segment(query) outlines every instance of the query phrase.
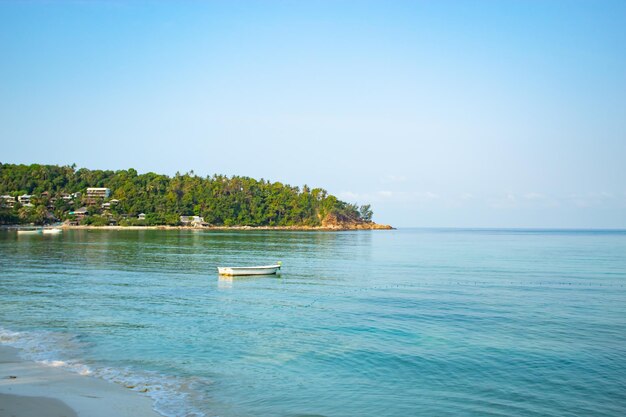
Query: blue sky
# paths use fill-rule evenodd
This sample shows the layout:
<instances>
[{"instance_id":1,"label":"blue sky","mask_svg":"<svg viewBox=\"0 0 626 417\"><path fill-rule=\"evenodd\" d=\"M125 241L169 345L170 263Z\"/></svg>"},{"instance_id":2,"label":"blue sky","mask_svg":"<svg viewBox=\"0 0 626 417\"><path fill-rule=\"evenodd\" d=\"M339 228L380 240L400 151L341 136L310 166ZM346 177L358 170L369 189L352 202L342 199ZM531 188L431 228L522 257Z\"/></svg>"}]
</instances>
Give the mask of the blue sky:
<instances>
[{"instance_id":1,"label":"blue sky","mask_svg":"<svg viewBox=\"0 0 626 417\"><path fill-rule=\"evenodd\" d=\"M0 162L75 164L81 167L108 169L134 168L146 172L245 175L299 185L321 186L348 202L372 203L377 221L400 226L625 228L626 218L626 2L590 1L377 1L257 1L239 2L5 1L0 3Z\"/></svg>"}]
</instances>

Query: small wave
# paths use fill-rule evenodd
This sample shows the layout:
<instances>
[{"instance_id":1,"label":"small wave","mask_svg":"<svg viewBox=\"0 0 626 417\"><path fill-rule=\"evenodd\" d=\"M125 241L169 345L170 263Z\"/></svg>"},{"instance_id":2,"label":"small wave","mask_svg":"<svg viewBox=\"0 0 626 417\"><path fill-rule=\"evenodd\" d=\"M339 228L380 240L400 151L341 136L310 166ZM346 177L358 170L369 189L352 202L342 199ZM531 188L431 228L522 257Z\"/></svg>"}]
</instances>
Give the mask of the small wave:
<instances>
[{"instance_id":1,"label":"small wave","mask_svg":"<svg viewBox=\"0 0 626 417\"><path fill-rule=\"evenodd\" d=\"M148 371L139 371L128 368L121 369L105 367L94 370L93 375L111 382L116 383L134 391L141 392L154 400L154 409L161 414L168 417L205 417L204 413L192 405L201 401L203 395L198 391L194 389L195 385L200 384L202 380L194 378L166 377L160 373Z\"/></svg>"},{"instance_id":2,"label":"small wave","mask_svg":"<svg viewBox=\"0 0 626 417\"><path fill-rule=\"evenodd\" d=\"M86 345L76 337L67 333L46 331L17 332L6 329L0 327L0 343L19 349L22 358L48 366L55 367L62 367L80 374L88 374L92 371L84 364L75 360L67 359L74 357L80 357Z\"/></svg>"},{"instance_id":3,"label":"small wave","mask_svg":"<svg viewBox=\"0 0 626 417\"><path fill-rule=\"evenodd\" d=\"M150 397L153 401L153 409L165 417L205 417L205 413L192 404L206 403L205 395L194 387L205 385L211 383L200 378L187 378L166 376L157 372L138 370L127 368L118 368L88 365L74 358L81 358L87 345L74 335L60 332L42 331L16 332L0 327L0 343L9 346L19 349L20 355L23 359L33 361L49 367L62 368L81 375L95 377L117 384Z\"/></svg>"}]
</instances>

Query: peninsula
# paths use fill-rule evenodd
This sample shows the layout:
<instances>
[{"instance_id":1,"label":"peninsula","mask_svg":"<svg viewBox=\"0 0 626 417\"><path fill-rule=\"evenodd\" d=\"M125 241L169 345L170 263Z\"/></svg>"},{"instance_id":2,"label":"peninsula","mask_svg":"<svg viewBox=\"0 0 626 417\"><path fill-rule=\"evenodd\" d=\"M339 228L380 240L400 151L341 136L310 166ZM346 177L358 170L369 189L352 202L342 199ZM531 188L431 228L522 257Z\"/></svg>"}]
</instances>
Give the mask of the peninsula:
<instances>
[{"instance_id":1,"label":"peninsula","mask_svg":"<svg viewBox=\"0 0 626 417\"><path fill-rule=\"evenodd\" d=\"M0 164L0 224L6 225L63 223L68 227L104 227L111 228L134 227L166 228L183 227L210 228L325 230L389 229L392 227L372 222L373 213L370 206L343 202L322 188L299 187L246 177L217 175L202 177L191 172L183 174L177 173L172 177L153 173L140 174L134 169L113 171L109 170L92 170L73 166Z\"/></svg>"}]
</instances>

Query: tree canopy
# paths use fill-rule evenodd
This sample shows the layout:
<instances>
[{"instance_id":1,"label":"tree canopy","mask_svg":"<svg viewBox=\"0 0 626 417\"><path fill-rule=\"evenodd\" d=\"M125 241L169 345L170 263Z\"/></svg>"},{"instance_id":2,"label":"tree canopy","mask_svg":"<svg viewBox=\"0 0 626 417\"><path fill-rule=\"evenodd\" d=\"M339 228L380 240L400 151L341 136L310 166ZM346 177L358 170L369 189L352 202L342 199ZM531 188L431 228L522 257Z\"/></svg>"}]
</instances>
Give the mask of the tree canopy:
<instances>
[{"instance_id":1,"label":"tree canopy","mask_svg":"<svg viewBox=\"0 0 626 417\"><path fill-rule=\"evenodd\" d=\"M341 201L321 188L299 187L241 176L214 175L205 177L197 176L192 172L183 174L177 173L171 177L154 173L139 174L135 169L113 171L109 170L90 170L73 166L0 164L0 195L9 195L15 197L25 194L32 195L31 205L23 206L17 201L12 208L0 201L0 223L28 222L41 223L53 216L60 220L70 219L72 211L83 206L89 206L88 214L81 221L88 224L107 224L108 220L123 223L136 222L137 214L146 213L142 224L159 225L177 225L181 215L191 215L202 216L207 223L218 226L319 226L329 221L346 223L371 222L372 212L369 205L359 206ZM86 198L87 187L103 187L111 189L110 197L95 202ZM80 196L73 199L61 197L81 192ZM112 200L119 200L109 206L101 206Z\"/></svg>"}]
</instances>

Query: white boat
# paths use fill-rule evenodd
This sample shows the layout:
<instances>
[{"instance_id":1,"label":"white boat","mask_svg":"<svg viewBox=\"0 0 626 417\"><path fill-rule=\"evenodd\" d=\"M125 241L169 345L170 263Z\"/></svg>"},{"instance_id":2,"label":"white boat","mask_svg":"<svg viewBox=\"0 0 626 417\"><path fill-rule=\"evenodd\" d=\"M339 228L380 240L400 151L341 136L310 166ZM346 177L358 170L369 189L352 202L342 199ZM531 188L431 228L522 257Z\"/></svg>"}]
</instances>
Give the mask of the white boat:
<instances>
[{"instance_id":1,"label":"white boat","mask_svg":"<svg viewBox=\"0 0 626 417\"><path fill-rule=\"evenodd\" d=\"M43 229L43 234L58 234L62 232L62 229L58 228L51 228L49 229Z\"/></svg>"},{"instance_id":2,"label":"white boat","mask_svg":"<svg viewBox=\"0 0 626 417\"><path fill-rule=\"evenodd\" d=\"M278 263L274 265L259 266L239 267L218 267L219 275L233 276L256 275L269 275L276 274L281 267L281 263Z\"/></svg>"},{"instance_id":3,"label":"white boat","mask_svg":"<svg viewBox=\"0 0 626 417\"><path fill-rule=\"evenodd\" d=\"M22 229L17 231L17 233L21 235L28 235L41 234L43 230L39 229Z\"/></svg>"}]
</instances>

